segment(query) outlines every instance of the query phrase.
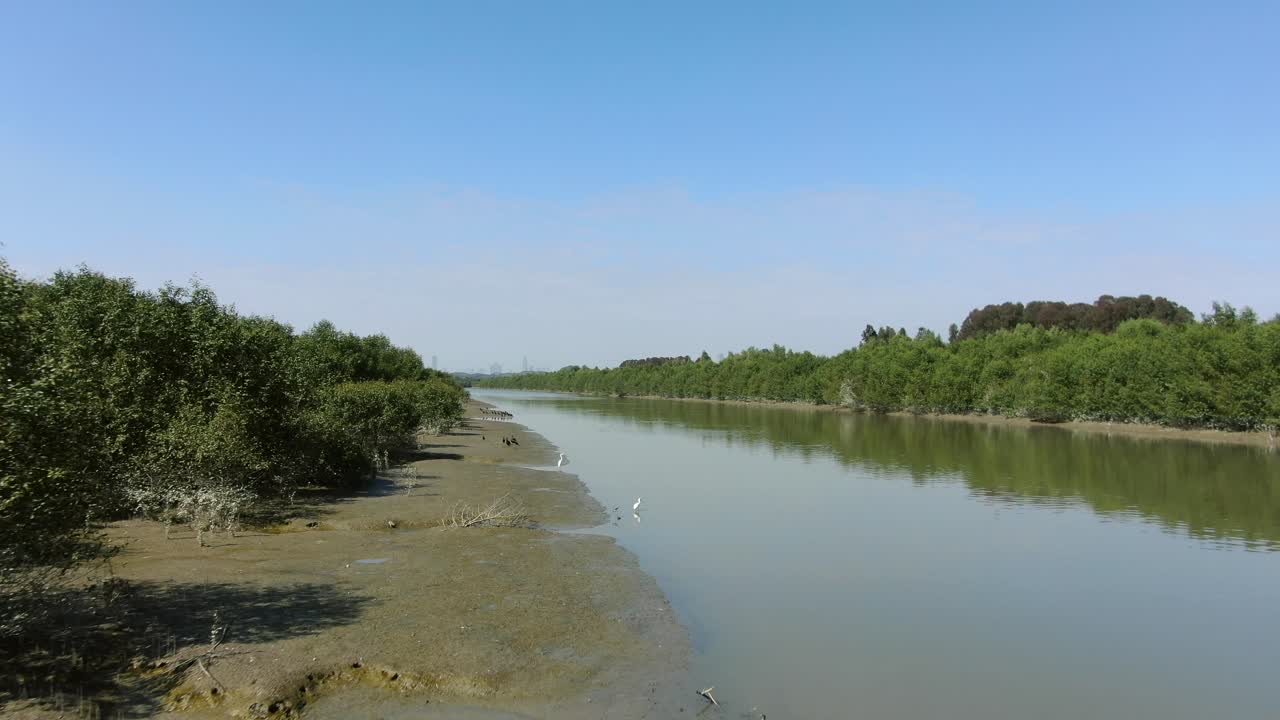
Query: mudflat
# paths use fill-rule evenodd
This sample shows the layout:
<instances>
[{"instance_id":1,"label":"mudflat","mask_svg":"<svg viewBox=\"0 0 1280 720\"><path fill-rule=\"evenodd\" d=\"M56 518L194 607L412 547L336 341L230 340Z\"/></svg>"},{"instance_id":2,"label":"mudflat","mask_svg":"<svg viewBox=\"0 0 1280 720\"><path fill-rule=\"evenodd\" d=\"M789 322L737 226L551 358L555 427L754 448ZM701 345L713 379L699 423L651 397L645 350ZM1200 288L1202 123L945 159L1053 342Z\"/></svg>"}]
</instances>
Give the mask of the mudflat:
<instances>
[{"instance_id":1,"label":"mudflat","mask_svg":"<svg viewBox=\"0 0 1280 720\"><path fill-rule=\"evenodd\" d=\"M412 717L505 718L667 717L701 708L682 678L690 650L689 639L655 581L611 537L560 531L597 525L607 517L576 476L553 467L557 452L544 438L513 422L479 418L484 404L471 402L466 424L451 433L422 439L420 449L359 494L300 496L287 520L238 533L206 535L207 548L198 545L192 534L145 521L118 522L109 532L125 549L112 561L114 602L129 605L135 629L120 641L131 648L131 665L94 692L110 699L95 706L102 716L375 718ZM481 508L502 497L523 507L529 521L510 526L443 527L461 504ZM56 708L12 701L0 714L57 716Z\"/></svg>"}]
</instances>

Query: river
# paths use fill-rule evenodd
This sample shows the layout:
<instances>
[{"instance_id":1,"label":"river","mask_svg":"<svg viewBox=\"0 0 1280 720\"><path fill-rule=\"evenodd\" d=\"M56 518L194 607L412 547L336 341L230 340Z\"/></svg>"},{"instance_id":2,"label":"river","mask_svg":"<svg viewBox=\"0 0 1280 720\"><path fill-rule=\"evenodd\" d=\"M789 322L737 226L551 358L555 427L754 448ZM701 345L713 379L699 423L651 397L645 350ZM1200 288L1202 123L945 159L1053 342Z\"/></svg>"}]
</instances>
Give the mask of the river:
<instances>
[{"instance_id":1,"label":"river","mask_svg":"<svg viewBox=\"0 0 1280 720\"><path fill-rule=\"evenodd\" d=\"M1280 656L1280 454L1263 449L908 417L882 417L762 406L474 390L559 446L595 497L618 513L596 531L614 535L655 576L692 633L691 683L714 686L726 717L992 720L1002 718L1259 718L1280 714L1273 687ZM644 497L639 519L629 510L638 495Z\"/></svg>"}]
</instances>

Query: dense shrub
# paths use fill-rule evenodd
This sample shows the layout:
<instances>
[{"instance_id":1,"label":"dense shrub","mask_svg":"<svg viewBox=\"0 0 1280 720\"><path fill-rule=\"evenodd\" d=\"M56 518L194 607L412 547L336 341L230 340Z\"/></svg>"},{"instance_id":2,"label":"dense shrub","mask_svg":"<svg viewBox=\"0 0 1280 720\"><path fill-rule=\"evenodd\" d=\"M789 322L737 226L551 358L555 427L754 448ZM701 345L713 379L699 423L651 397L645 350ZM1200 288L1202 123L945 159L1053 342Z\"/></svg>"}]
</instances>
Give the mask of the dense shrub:
<instances>
[{"instance_id":1,"label":"dense shrub","mask_svg":"<svg viewBox=\"0 0 1280 720\"><path fill-rule=\"evenodd\" d=\"M0 260L0 573L67 564L100 551L95 528L99 522L137 509L138 498L167 498L155 507L186 504L192 498L241 498L283 493L302 483L355 482L367 475L373 456L408 440L421 427L440 432L460 420L464 391L450 379L425 368L416 352L394 346L383 336L360 338L322 322L301 336L272 319L242 316L219 304L209 288L168 286L156 292L139 291L132 282L83 269L58 273L48 282L23 282ZM209 515L198 502L186 514Z\"/></svg>"},{"instance_id":2,"label":"dense shrub","mask_svg":"<svg viewBox=\"0 0 1280 720\"><path fill-rule=\"evenodd\" d=\"M372 380L426 380L436 378L451 380L449 375L424 366L420 355L411 349L394 346L385 335L374 335L363 337L339 330L328 320L318 323L306 332L298 336L298 345L305 358L322 372L330 383L356 382Z\"/></svg>"},{"instance_id":3,"label":"dense shrub","mask_svg":"<svg viewBox=\"0 0 1280 720\"><path fill-rule=\"evenodd\" d=\"M427 381L399 380L340 384L329 388L320 407L312 416L312 430L322 441L324 463L329 476L338 481L353 481L362 475L375 473L391 450L409 444L414 434L421 428L437 433L448 429L462 419L462 388L440 379Z\"/></svg>"}]
</instances>

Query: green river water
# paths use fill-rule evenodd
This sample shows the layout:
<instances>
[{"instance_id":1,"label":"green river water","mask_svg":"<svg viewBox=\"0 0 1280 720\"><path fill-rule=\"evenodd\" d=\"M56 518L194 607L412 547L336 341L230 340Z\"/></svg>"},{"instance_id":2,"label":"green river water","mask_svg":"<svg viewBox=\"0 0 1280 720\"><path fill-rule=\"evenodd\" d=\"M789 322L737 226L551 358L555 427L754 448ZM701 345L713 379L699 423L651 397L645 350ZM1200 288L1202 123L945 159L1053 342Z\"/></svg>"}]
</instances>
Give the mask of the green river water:
<instances>
[{"instance_id":1,"label":"green river water","mask_svg":"<svg viewBox=\"0 0 1280 720\"><path fill-rule=\"evenodd\" d=\"M476 390L473 395L504 408L569 454L571 466L604 505L621 509L598 531L614 535L657 578L693 635L692 684L716 686L724 717L913 719L1248 718L1280 717L1274 675L1280 664L1280 466L1280 454L1265 449L1077 433L1053 427L1011 427L923 418L867 416L758 406ZM637 496L645 497L639 518L629 511Z\"/></svg>"}]
</instances>

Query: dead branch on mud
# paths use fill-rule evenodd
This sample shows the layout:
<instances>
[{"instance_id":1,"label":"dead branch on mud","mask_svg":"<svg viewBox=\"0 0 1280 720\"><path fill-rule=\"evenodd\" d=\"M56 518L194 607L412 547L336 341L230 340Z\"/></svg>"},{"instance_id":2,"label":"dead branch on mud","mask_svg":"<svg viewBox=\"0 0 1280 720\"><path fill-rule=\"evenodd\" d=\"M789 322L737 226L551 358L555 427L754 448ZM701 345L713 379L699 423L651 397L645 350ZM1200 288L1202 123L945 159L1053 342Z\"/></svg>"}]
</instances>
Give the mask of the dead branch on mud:
<instances>
[{"instance_id":1,"label":"dead branch on mud","mask_svg":"<svg viewBox=\"0 0 1280 720\"><path fill-rule=\"evenodd\" d=\"M505 494L485 506L472 505L461 501L455 504L442 524L446 528L462 528L486 525L500 527L525 527L531 525L531 519L524 505Z\"/></svg>"}]
</instances>

